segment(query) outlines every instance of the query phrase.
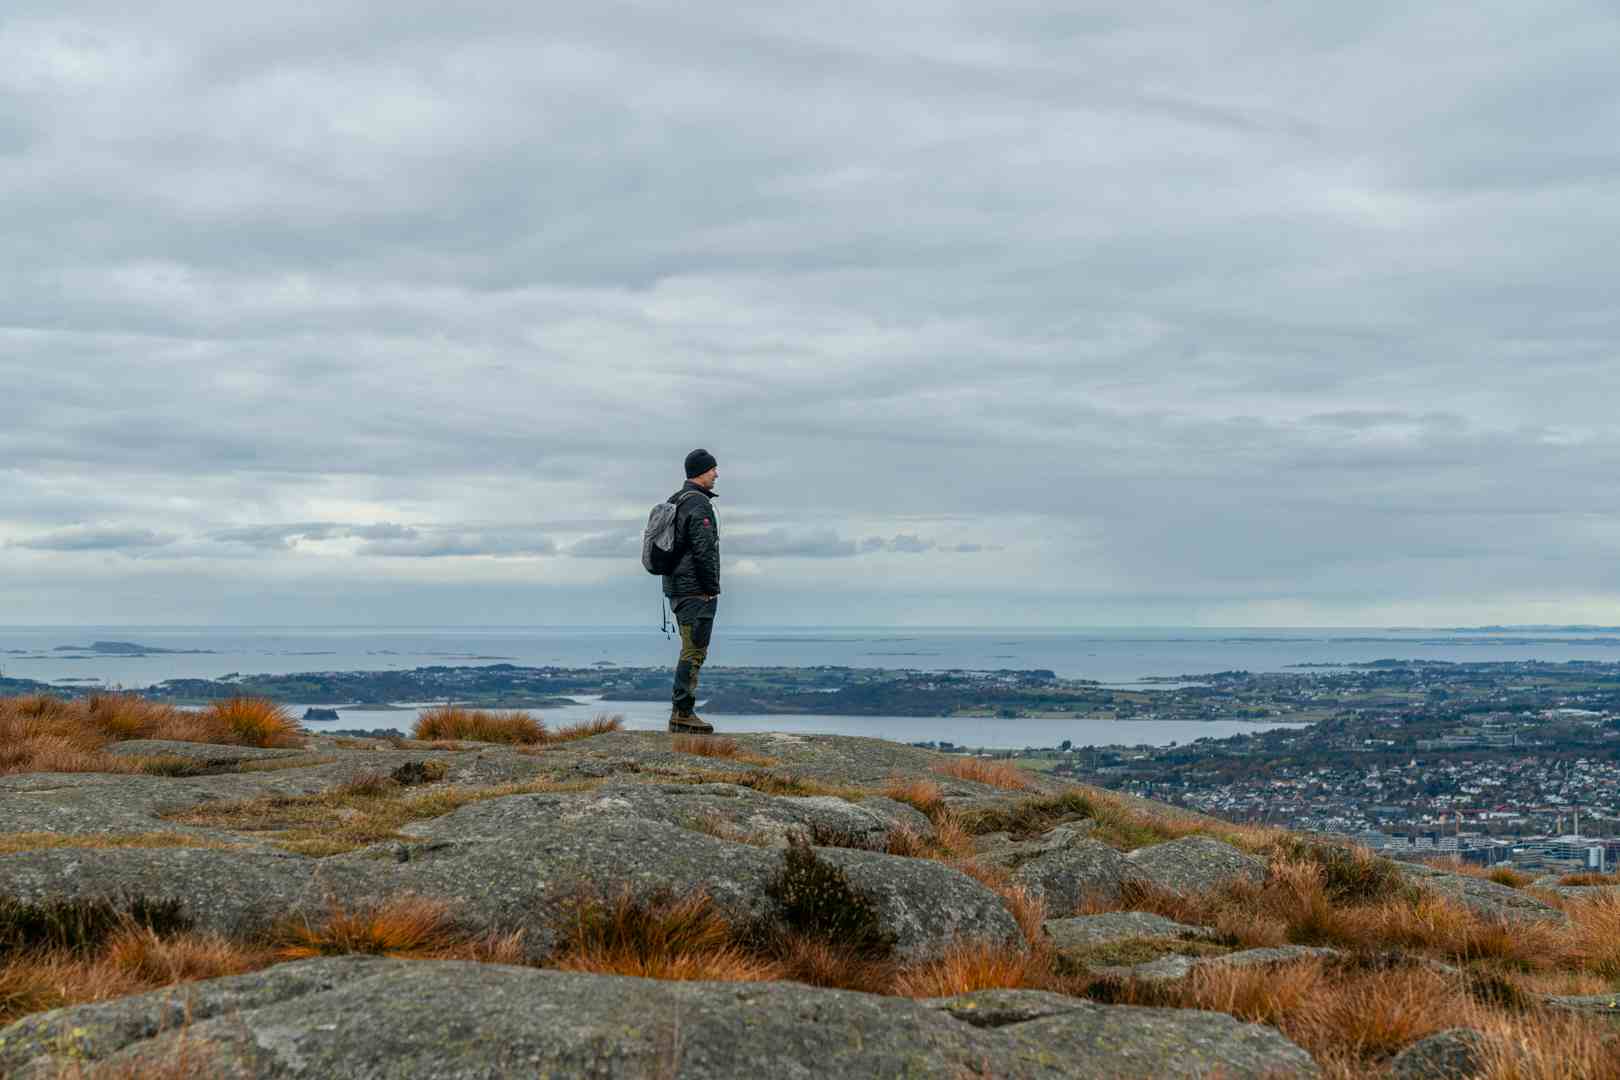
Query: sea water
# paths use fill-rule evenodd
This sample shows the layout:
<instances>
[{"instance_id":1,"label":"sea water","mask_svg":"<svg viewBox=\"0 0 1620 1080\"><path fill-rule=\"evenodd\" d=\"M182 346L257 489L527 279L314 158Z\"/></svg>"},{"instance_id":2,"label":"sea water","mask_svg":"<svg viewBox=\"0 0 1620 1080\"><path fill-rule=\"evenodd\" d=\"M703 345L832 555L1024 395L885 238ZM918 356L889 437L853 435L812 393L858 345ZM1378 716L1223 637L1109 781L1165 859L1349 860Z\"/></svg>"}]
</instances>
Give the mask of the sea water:
<instances>
[{"instance_id":1,"label":"sea water","mask_svg":"<svg viewBox=\"0 0 1620 1080\"><path fill-rule=\"evenodd\" d=\"M1114 686L1141 685L1141 680L1204 674L1222 670L1283 671L1296 665L1362 662L1386 658L1463 661L1544 660L1620 660L1620 631L1474 631L1357 629L1120 629L1055 630L736 627L720 625L710 648L710 664L729 666L840 666L920 669L1049 669L1066 678L1092 679ZM0 628L0 671L9 676L71 686L142 688L169 678L306 672L407 669L426 665L672 666L679 642L652 628L209 628L87 627ZM905 741L940 740L979 746L1045 746L1068 738L1076 745L1168 743L1270 726L1238 722L1019 720L960 718L785 716L715 717L727 729L870 734ZM546 713L547 723L564 724L600 711L623 713L631 727L662 727L668 708L657 703L591 702ZM338 727L407 727L415 712L344 711ZM143 656L90 655L63 648L97 641L129 642L170 652Z\"/></svg>"}]
</instances>

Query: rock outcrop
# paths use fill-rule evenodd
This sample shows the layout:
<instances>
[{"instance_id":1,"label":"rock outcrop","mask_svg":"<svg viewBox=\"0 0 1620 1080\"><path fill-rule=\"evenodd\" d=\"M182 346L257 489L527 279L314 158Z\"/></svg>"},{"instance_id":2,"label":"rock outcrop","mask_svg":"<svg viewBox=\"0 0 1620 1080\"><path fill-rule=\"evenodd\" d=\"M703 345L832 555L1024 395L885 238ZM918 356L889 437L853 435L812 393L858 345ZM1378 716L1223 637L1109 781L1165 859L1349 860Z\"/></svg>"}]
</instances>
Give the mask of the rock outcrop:
<instances>
[{"instance_id":1,"label":"rock outcrop","mask_svg":"<svg viewBox=\"0 0 1620 1080\"><path fill-rule=\"evenodd\" d=\"M1399 863L1401 870L1414 884L1454 900L1483 916L1513 922L1567 922L1568 915L1545 902L1517 889L1481 878L1450 873L1420 864Z\"/></svg>"},{"instance_id":2,"label":"rock outcrop","mask_svg":"<svg viewBox=\"0 0 1620 1080\"><path fill-rule=\"evenodd\" d=\"M1207 1012L1110 1006L1028 991L921 1002L780 983L680 983L567 973L467 962L334 958L287 964L255 973L31 1017L0 1032L0 1072L24 1080L56 1077L66 1060L138 1069L185 1056L206 1074L283 1078L446 1076L492 1079L514 1075L619 1077L914 1076L995 1075L1008 1078L1225 1077L1313 1076L1317 1071L1309 1056L1272 1029Z\"/></svg>"},{"instance_id":3,"label":"rock outcrop","mask_svg":"<svg viewBox=\"0 0 1620 1080\"><path fill-rule=\"evenodd\" d=\"M1173 892L1192 893L1208 891L1235 879L1259 884L1266 879L1267 867L1264 861L1244 853L1231 845L1209 837L1194 835L1133 850L1127 857L1134 872L1154 885Z\"/></svg>"},{"instance_id":4,"label":"rock outcrop","mask_svg":"<svg viewBox=\"0 0 1620 1080\"><path fill-rule=\"evenodd\" d=\"M1134 876L1132 865L1124 855L1103 843L1069 831L1060 841L1046 845L1031 855L1018 860L1011 876L1017 882L1045 901L1049 912L1054 915L1066 915L1075 911L1088 899L1107 901L1117 900L1127 880Z\"/></svg>"}]
</instances>

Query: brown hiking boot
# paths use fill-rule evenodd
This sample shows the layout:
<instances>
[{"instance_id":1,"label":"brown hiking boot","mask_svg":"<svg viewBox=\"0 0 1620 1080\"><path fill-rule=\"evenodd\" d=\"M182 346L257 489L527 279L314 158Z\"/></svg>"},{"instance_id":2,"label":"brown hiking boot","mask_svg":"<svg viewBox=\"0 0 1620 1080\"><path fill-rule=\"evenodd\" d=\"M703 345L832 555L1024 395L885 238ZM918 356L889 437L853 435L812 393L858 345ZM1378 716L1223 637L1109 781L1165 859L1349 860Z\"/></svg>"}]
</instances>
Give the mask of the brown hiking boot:
<instances>
[{"instance_id":1,"label":"brown hiking boot","mask_svg":"<svg viewBox=\"0 0 1620 1080\"><path fill-rule=\"evenodd\" d=\"M691 712L682 713L677 711L672 711L668 727L670 732L674 733L707 735L712 734L714 730L713 726Z\"/></svg>"}]
</instances>

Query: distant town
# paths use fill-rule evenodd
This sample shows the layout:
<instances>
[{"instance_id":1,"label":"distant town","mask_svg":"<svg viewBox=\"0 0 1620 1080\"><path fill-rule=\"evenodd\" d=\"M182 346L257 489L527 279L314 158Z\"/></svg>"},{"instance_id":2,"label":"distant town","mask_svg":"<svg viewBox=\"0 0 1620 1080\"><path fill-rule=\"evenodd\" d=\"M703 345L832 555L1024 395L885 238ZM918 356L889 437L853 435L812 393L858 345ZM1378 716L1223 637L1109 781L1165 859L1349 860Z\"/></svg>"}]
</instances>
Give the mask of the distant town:
<instances>
[{"instance_id":1,"label":"distant town","mask_svg":"<svg viewBox=\"0 0 1620 1080\"><path fill-rule=\"evenodd\" d=\"M1620 852L1620 663L1448 663L1384 661L1356 667L1274 674L1230 672L1195 677L1201 685L1176 689L1149 715L1260 716L1278 720L1310 719L1309 727L1275 729L1158 748L1031 748L1018 755L1057 774L1234 819L1349 837L1389 854L1413 857L1448 855L1484 863L1513 862L1529 870L1612 872Z\"/></svg>"}]
</instances>

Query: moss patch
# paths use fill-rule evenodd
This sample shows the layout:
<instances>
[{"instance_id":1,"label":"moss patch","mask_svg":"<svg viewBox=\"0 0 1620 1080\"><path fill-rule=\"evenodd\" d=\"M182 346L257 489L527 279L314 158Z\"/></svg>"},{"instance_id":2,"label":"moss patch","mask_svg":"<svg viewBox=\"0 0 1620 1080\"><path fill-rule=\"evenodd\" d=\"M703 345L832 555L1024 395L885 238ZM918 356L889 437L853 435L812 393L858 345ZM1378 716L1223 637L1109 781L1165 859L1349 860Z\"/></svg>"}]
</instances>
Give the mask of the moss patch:
<instances>
[{"instance_id":1,"label":"moss patch","mask_svg":"<svg viewBox=\"0 0 1620 1080\"><path fill-rule=\"evenodd\" d=\"M132 834L70 834L39 832L0 834L0 854L10 854L40 850L68 848L76 849L141 848L197 848L230 849L237 846L220 841L177 833L159 832Z\"/></svg>"},{"instance_id":2,"label":"moss patch","mask_svg":"<svg viewBox=\"0 0 1620 1080\"><path fill-rule=\"evenodd\" d=\"M543 779L480 788L448 787L411 793L389 775L367 775L327 792L297 796L272 796L238 802L206 804L167 815L167 820L259 835L288 851L320 858L391 840L415 842L397 832L406 823L440 817L470 803L510 795L591 790L598 781L559 782Z\"/></svg>"}]
</instances>

